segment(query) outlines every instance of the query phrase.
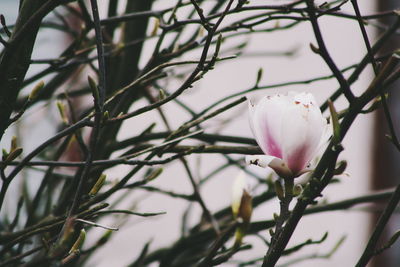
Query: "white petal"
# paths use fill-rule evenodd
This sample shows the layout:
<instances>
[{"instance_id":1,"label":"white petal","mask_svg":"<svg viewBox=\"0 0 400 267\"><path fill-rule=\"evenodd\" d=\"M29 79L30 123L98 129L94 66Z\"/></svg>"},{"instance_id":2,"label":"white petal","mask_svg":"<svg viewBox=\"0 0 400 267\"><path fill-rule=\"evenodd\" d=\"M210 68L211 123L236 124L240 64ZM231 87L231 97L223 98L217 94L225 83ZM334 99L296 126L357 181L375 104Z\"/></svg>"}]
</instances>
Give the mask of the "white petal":
<instances>
[{"instance_id":1,"label":"white petal","mask_svg":"<svg viewBox=\"0 0 400 267\"><path fill-rule=\"evenodd\" d=\"M284 178L293 177L293 173L292 172L289 168L288 166L282 159L271 156L265 155L249 155L245 157L246 163L246 164L250 165L251 164L259 166L264 168L269 167L273 169L280 177Z\"/></svg>"},{"instance_id":2,"label":"white petal","mask_svg":"<svg viewBox=\"0 0 400 267\"><path fill-rule=\"evenodd\" d=\"M245 158L246 164L249 165L256 165L264 168L268 167L268 166L272 160L276 159L277 158L272 156L266 155L247 155Z\"/></svg>"},{"instance_id":3,"label":"white petal","mask_svg":"<svg viewBox=\"0 0 400 267\"><path fill-rule=\"evenodd\" d=\"M326 148L329 142L329 141L333 134L333 125L324 118L325 119L321 122L325 125L323 128L321 138L315 153L315 155L321 154Z\"/></svg>"}]
</instances>

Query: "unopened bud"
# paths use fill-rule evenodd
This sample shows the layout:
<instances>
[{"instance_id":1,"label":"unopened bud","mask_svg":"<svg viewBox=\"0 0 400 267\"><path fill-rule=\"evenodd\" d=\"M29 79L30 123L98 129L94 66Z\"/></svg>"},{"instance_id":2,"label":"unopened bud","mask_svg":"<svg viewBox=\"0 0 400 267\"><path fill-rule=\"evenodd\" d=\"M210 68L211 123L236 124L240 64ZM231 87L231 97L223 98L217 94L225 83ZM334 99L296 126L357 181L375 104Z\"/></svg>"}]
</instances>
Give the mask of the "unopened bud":
<instances>
[{"instance_id":1,"label":"unopened bud","mask_svg":"<svg viewBox=\"0 0 400 267\"><path fill-rule=\"evenodd\" d=\"M89 196L93 196L97 194L104 184L104 183L106 179L106 175L105 174L101 174L100 176L93 187L92 188L89 193Z\"/></svg>"},{"instance_id":2,"label":"unopened bud","mask_svg":"<svg viewBox=\"0 0 400 267\"><path fill-rule=\"evenodd\" d=\"M263 73L263 69L261 68L260 67L257 73L256 83L256 87L258 87L258 85L261 79L262 79Z\"/></svg>"},{"instance_id":3,"label":"unopened bud","mask_svg":"<svg viewBox=\"0 0 400 267\"><path fill-rule=\"evenodd\" d=\"M215 50L215 54L218 54L222 43L223 41L222 34L219 34L217 38Z\"/></svg>"},{"instance_id":4,"label":"unopened bud","mask_svg":"<svg viewBox=\"0 0 400 267\"><path fill-rule=\"evenodd\" d=\"M10 162L17 158L18 156L22 154L23 150L23 149L19 147L15 149L9 153L6 159L6 162Z\"/></svg>"},{"instance_id":5,"label":"unopened bud","mask_svg":"<svg viewBox=\"0 0 400 267\"><path fill-rule=\"evenodd\" d=\"M98 101L100 97L99 96L99 92L97 84L94 79L90 76L88 76L88 82L90 87L92 91L93 97L94 97L96 101Z\"/></svg>"},{"instance_id":6,"label":"unopened bud","mask_svg":"<svg viewBox=\"0 0 400 267\"><path fill-rule=\"evenodd\" d=\"M45 82L41 81L39 83L35 85L35 86L32 90L28 97L29 101L35 100L40 92L43 88L45 84L43 83Z\"/></svg>"},{"instance_id":7,"label":"unopened bud","mask_svg":"<svg viewBox=\"0 0 400 267\"><path fill-rule=\"evenodd\" d=\"M242 207L241 208L243 200L244 202L249 201L247 200L242 198L246 198L250 197L246 190L246 177L244 171L241 171L237 177L235 179L232 188L232 202L231 206L234 219L235 218L242 217L238 214L240 214Z\"/></svg>"},{"instance_id":8,"label":"unopened bud","mask_svg":"<svg viewBox=\"0 0 400 267\"><path fill-rule=\"evenodd\" d=\"M163 168L158 168L156 169L149 174L149 175L145 177L146 182L149 182L155 179L163 172Z\"/></svg>"},{"instance_id":9,"label":"unopened bud","mask_svg":"<svg viewBox=\"0 0 400 267\"><path fill-rule=\"evenodd\" d=\"M302 193L303 189L301 185L300 184L296 184L295 186L294 184L293 191L293 195L297 197L298 196Z\"/></svg>"},{"instance_id":10,"label":"unopened bud","mask_svg":"<svg viewBox=\"0 0 400 267\"><path fill-rule=\"evenodd\" d=\"M252 199L251 195L246 190L247 185L245 180L246 178L244 171L241 171L235 180L232 189L232 210L233 216L239 224L236 230L235 235L235 246L239 246L241 243L247 229L249 225L252 213Z\"/></svg>"},{"instance_id":11,"label":"unopened bud","mask_svg":"<svg viewBox=\"0 0 400 267\"><path fill-rule=\"evenodd\" d=\"M204 35L205 29L202 25L199 27L199 29L197 35L199 38L203 37L205 34Z\"/></svg>"},{"instance_id":12,"label":"unopened bud","mask_svg":"<svg viewBox=\"0 0 400 267\"><path fill-rule=\"evenodd\" d=\"M242 243L243 237L245 236L245 232L243 228L244 227L238 226L236 229L235 234L235 238L234 247L236 248L240 247L240 246Z\"/></svg>"},{"instance_id":13,"label":"unopened bud","mask_svg":"<svg viewBox=\"0 0 400 267\"><path fill-rule=\"evenodd\" d=\"M343 161L345 160L341 161L338 163L334 172L335 175L339 175L343 173L346 170L347 166L347 161Z\"/></svg>"},{"instance_id":14,"label":"unopened bud","mask_svg":"<svg viewBox=\"0 0 400 267\"><path fill-rule=\"evenodd\" d=\"M109 118L109 112L107 111L106 110L103 114L103 121L106 122Z\"/></svg>"},{"instance_id":15,"label":"unopened bud","mask_svg":"<svg viewBox=\"0 0 400 267\"><path fill-rule=\"evenodd\" d=\"M314 44L310 43L310 47L313 52L317 54L321 54L320 53L319 47L318 49L315 45L314 47Z\"/></svg>"},{"instance_id":16,"label":"unopened bud","mask_svg":"<svg viewBox=\"0 0 400 267\"><path fill-rule=\"evenodd\" d=\"M15 150L17 147L17 137L15 136L13 136L11 141L11 145L10 150L11 151Z\"/></svg>"},{"instance_id":17,"label":"unopened bud","mask_svg":"<svg viewBox=\"0 0 400 267\"><path fill-rule=\"evenodd\" d=\"M104 244L110 239L111 235L114 232L111 230L109 230L105 232L97 242L97 245L101 245Z\"/></svg>"},{"instance_id":18,"label":"unopened bud","mask_svg":"<svg viewBox=\"0 0 400 267\"><path fill-rule=\"evenodd\" d=\"M6 160L9 154L6 149L3 148L2 151L2 157L3 161Z\"/></svg>"},{"instance_id":19,"label":"unopened bud","mask_svg":"<svg viewBox=\"0 0 400 267\"><path fill-rule=\"evenodd\" d=\"M248 192L244 190L243 193L240 205L239 214L238 212L238 217L242 218L244 224L248 224L250 221L252 213L252 197Z\"/></svg>"},{"instance_id":20,"label":"unopened bud","mask_svg":"<svg viewBox=\"0 0 400 267\"><path fill-rule=\"evenodd\" d=\"M157 32L160 26L160 20L157 18L155 18L155 22L152 30L150 36L156 36L157 34Z\"/></svg>"},{"instance_id":21,"label":"unopened bud","mask_svg":"<svg viewBox=\"0 0 400 267\"><path fill-rule=\"evenodd\" d=\"M166 94L164 90L163 89L159 89L159 100L162 100L166 98Z\"/></svg>"},{"instance_id":22,"label":"unopened bud","mask_svg":"<svg viewBox=\"0 0 400 267\"><path fill-rule=\"evenodd\" d=\"M271 237L274 236L275 233L273 229L271 227L269 230L269 233Z\"/></svg>"},{"instance_id":23,"label":"unopened bud","mask_svg":"<svg viewBox=\"0 0 400 267\"><path fill-rule=\"evenodd\" d=\"M340 141L340 134L341 130L340 127L338 114L336 110L332 101L330 100L328 100L329 109L331 114L333 130L333 140L334 144L338 144Z\"/></svg>"},{"instance_id":24,"label":"unopened bud","mask_svg":"<svg viewBox=\"0 0 400 267\"><path fill-rule=\"evenodd\" d=\"M66 113L65 109L65 105L60 101L56 101L58 102L56 104L59 111L59 113L63 123L66 125L70 124L69 123Z\"/></svg>"},{"instance_id":25,"label":"unopened bud","mask_svg":"<svg viewBox=\"0 0 400 267\"><path fill-rule=\"evenodd\" d=\"M86 236L86 231L83 229L81 229L80 233L77 239L71 248L69 252L69 254L73 253L80 250L85 240Z\"/></svg>"}]
</instances>

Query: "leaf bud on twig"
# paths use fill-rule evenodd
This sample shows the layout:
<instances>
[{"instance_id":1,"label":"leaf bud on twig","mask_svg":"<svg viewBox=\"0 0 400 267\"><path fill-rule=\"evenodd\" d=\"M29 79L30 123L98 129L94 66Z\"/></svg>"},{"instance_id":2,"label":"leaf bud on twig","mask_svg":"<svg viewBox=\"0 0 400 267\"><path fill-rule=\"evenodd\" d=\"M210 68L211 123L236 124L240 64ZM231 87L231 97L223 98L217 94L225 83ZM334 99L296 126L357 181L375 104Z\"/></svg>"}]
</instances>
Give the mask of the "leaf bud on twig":
<instances>
[{"instance_id":1,"label":"leaf bud on twig","mask_svg":"<svg viewBox=\"0 0 400 267\"><path fill-rule=\"evenodd\" d=\"M312 51L316 54L320 54L320 52L319 48L314 45L314 44L311 43L309 44Z\"/></svg>"},{"instance_id":2,"label":"leaf bud on twig","mask_svg":"<svg viewBox=\"0 0 400 267\"><path fill-rule=\"evenodd\" d=\"M31 101L35 100L40 92L44 87L44 85L45 85L43 81L41 81L37 84L36 84L29 95L28 100Z\"/></svg>"},{"instance_id":3,"label":"leaf bud on twig","mask_svg":"<svg viewBox=\"0 0 400 267\"><path fill-rule=\"evenodd\" d=\"M9 153L5 161L7 162L5 163L8 163L12 161L18 157L18 156L22 154L23 150L23 149L19 147L15 149Z\"/></svg>"},{"instance_id":4,"label":"leaf bud on twig","mask_svg":"<svg viewBox=\"0 0 400 267\"><path fill-rule=\"evenodd\" d=\"M11 141L11 145L10 150L11 151L15 150L17 147L17 137L15 136L13 136Z\"/></svg>"},{"instance_id":5,"label":"leaf bud on twig","mask_svg":"<svg viewBox=\"0 0 400 267\"><path fill-rule=\"evenodd\" d=\"M166 98L166 94L164 90L163 89L159 89L159 101L160 101Z\"/></svg>"},{"instance_id":6,"label":"leaf bud on twig","mask_svg":"<svg viewBox=\"0 0 400 267\"><path fill-rule=\"evenodd\" d=\"M3 148L2 151L2 159L3 161L7 159L5 158L7 158L9 154L6 149Z\"/></svg>"},{"instance_id":7,"label":"leaf bud on twig","mask_svg":"<svg viewBox=\"0 0 400 267\"><path fill-rule=\"evenodd\" d=\"M89 196L93 196L97 194L104 184L106 179L106 175L105 174L101 174L100 176L93 187L92 188L89 193Z\"/></svg>"},{"instance_id":8,"label":"leaf bud on twig","mask_svg":"<svg viewBox=\"0 0 400 267\"><path fill-rule=\"evenodd\" d=\"M332 120L333 132L333 136L332 140L334 144L339 144L340 142L340 134L341 130L340 127L338 114L336 110L332 101L328 99L328 103L331 116Z\"/></svg>"},{"instance_id":9,"label":"leaf bud on twig","mask_svg":"<svg viewBox=\"0 0 400 267\"><path fill-rule=\"evenodd\" d=\"M59 111L60 115L61 118L63 123L66 125L70 124L69 123L68 117L67 117L65 109L65 105L60 101L56 101L58 102L56 104Z\"/></svg>"},{"instance_id":10,"label":"leaf bud on twig","mask_svg":"<svg viewBox=\"0 0 400 267\"><path fill-rule=\"evenodd\" d=\"M69 253L70 254L80 250L85 240L86 236L86 231L83 229L82 228L78 237L73 245L70 250Z\"/></svg>"},{"instance_id":11,"label":"leaf bud on twig","mask_svg":"<svg viewBox=\"0 0 400 267\"><path fill-rule=\"evenodd\" d=\"M100 99L99 92L97 84L94 79L90 76L88 76L88 82L90 87L92 91L93 96L96 102L98 103L99 99Z\"/></svg>"},{"instance_id":12,"label":"leaf bud on twig","mask_svg":"<svg viewBox=\"0 0 400 267\"><path fill-rule=\"evenodd\" d=\"M158 168L156 169L149 174L149 175L145 177L146 182L149 182L155 179L163 172L163 168Z\"/></svg>"},{"instance_id":13,"label":"leaf bud on twig","mask_svg":"<svg viewBox=\"0 0 400 267\"><path fill-rule=\"evenodd\" d=\"M293 195L297 197L298 196L302 193L303 189L301 185L300 184L296 184L295 186L294 184L293 191Z\"/></svg>"},{"instance_id":14,"label":"leaf bud on twig","mask_svg":"<svg viewBox=\"0 0 400 267\"><path fill-rule=\"evenodd\" d=\"M259 83L262 78L263 74L263 69L261 68L260 67L257 73L257 75L255 87L258 87Z\"/></svg>"},{"instance_id":15,"label":"leaf bud on twig","mask_svg":"<svg viewBox=\"0 0 400 267\"><path fill-rule=\"evenodd\" d=\"M335 175L339 175L343 173L346 170L347 166L347 161L343 161L345 160L341 161L337 164L335 169L334 172Z\"/></svg>"}]
</instances>

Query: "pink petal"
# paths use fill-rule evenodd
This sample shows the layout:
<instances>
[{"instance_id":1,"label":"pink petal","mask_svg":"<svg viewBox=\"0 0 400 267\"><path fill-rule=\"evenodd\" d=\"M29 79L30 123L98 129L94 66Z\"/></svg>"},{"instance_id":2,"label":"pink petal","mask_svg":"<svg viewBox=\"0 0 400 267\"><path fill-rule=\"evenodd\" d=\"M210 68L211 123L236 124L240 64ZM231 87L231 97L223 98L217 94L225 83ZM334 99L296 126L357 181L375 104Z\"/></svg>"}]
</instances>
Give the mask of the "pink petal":
<instances>
[{"instance_id":1,"label":"pink petal","mask_svg":"<svg viewBox=\"0 0 400 267\"><path fill-rule=\"evenodd\" d=\"M280 144L281 126L281 117L286 106L279 96L273 96L271 97L267 96L262 98L257 105L249 104L250 118L250 125L256 140L259 145L265 154L277 157L282 159L282 149Z\"/></svg>"}]
</instances>

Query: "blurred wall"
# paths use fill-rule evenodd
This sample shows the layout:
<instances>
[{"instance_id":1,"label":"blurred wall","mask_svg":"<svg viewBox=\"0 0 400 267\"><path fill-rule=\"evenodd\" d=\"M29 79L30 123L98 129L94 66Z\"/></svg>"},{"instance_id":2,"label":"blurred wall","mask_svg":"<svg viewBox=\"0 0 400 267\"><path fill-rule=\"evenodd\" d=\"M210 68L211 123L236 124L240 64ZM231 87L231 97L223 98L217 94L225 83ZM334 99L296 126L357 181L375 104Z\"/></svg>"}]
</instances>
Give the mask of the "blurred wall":
<instances>
[{"instance_id":1,"label":"blurred wall","mask_svg":"<svg viewBox=\"0 0 400 267\"><path fill-rule=\"evenodd\" d=\"M371 184L372 188L377 190L394 187L400 183L400 153L392 143L388 139L385 135L390 134L383 111L379 110L376 115L374 134L374 148L373 155L374 169ZM389 95L388 104L397 138L400 134L400 82L396 81L389 89ZM373 259L373 266L398 266L400 262L400 245L397 241L393 247ZM397 211L392 216L382 236L379 246L385 244L390 238L400 227L400 217ZM389 51L400 48L400 35L395 35L381 51L381 56L386 55ZM400 8L400 2L395 0L383 0L378 2L378 11ZM372 218L370 227L373 228L380 215L380 209L379 212L372 214ZM389 24L393 23L395 18L380 19L381 23Z\"/></svg>"}]
</instances>

